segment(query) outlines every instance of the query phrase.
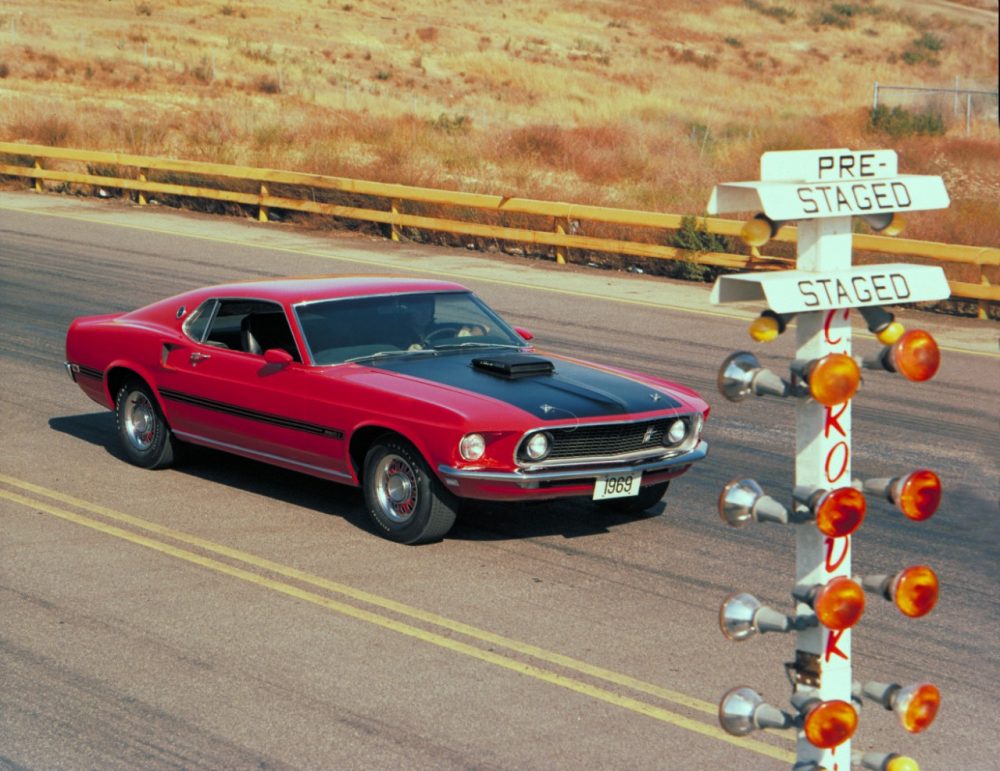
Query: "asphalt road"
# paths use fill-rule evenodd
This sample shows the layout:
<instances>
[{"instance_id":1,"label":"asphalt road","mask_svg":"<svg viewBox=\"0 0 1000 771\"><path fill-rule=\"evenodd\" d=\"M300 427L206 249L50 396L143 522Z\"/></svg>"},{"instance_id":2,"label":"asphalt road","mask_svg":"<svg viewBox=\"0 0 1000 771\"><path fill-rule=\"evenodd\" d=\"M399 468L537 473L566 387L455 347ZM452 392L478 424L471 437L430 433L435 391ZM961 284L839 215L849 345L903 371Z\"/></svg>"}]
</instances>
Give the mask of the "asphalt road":
<instances>
[{"instance_id":1,"label":"asphalt road","mask_svg":"<svg viewBox=\"0 0 1000 771\"><path fill-rule=\"evenodd\" d=\"M775 733L735 741L718 730L714 710L722 692L747 683L783 707L790 692L781 665L792 657L792 639L773 634L738 645L724 641L717 628L718 604L730 590L751 590L768 603L787 610L794 563L792 534L778 525L728 529L714 511L719 488L736 474L750 474L783 499L791 485L794 407L765 399L729 405L713 389L718 363L732 349L757 348L744 333L750 310L711 308L703 287L632 276L236 221L7 191L0 201L0 768L780 769L791 766L793 742ZM587 502L514 507L490 505L465 512L446 541L417 548L391 544L369 531L358 491L205 450L177 469L148 473L122 461L110 415L85 398L62 371L64 330L77 315L129 309L191 287L242 276L406 271L460 278L512 322L532 330L540 347L673 377L700 390L712 404L709 459L674 484L657 516L610 518ZM855 676L865 680L935 682L944 694L940 717L927 733L910 737L880 708L866 707L853 747L912 754L926 771L995 769L998 642L997 411L1000 377L996 324L907 313L906 324L931 326L947 349L938 378L921 386L872 373L854 403L854 470L858 476L884 476L926 465L939 471L946 500L935 519L915 525L875 502L854 544L855 572L875 574L926 561L943 581L941 605L925 619L907 620L874 598L853 636ZM792 352L793 340L783 338L759 355L776 366ZM876 349L870 335L858 332L855 349Z\"/></svg>"}]
</instances>

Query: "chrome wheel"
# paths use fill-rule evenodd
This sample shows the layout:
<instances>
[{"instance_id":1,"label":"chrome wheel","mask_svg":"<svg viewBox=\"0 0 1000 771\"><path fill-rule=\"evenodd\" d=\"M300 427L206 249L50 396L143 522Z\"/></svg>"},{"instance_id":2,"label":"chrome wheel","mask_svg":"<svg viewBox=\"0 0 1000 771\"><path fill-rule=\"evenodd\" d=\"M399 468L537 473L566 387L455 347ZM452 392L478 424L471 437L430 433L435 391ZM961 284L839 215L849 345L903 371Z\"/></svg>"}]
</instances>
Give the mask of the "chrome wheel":
<instances>
[{"instance_id":1,"label":"chrome wheel","mask_svg":"<svg viewBox=\"0 0 1000 771\"><path fill-rule=\"evenodd\" d=\"M146 451L154 444L157 417L152 404L144 393L140 391L133 391L128 395L124 408L123 417L125 436L135 449L141 451Z\"/></svg>"},{"instance_id":2,"label":"chrome wheel","mask_svg":"<svg viewBox=\"0 0 1000 771\"><path fill-rule=\"evenodd\" d=\"M383 515L395 523L404 523L412 517L418 502L418 484L414 470L404 458L394 454L386 454L378 463L375 470L374 489L376 501Z\"/></svg>"}]
</instances>

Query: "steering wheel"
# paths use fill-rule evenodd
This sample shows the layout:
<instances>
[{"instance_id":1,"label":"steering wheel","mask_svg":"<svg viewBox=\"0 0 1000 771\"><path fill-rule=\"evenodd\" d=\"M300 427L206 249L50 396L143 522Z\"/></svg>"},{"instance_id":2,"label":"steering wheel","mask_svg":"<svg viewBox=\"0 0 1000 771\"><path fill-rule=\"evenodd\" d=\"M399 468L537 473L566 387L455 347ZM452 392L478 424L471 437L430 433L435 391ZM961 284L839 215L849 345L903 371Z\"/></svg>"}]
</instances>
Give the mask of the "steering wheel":
<instances>
[{"instance_id":1,"label":"steering wheel","mask_svg":"<svg viewBox=\"0 0 1000 771\"><path fill-rule=\"evenodd\" d=\"M432 343L435 339L449 337L460 337L462 330L469 330L465 335L472 336L479 336L487 334L487 328L481 324L459 324L454 324L440 325L423 336L423 341L428 344Z\"/></svg>"}]
</instances>

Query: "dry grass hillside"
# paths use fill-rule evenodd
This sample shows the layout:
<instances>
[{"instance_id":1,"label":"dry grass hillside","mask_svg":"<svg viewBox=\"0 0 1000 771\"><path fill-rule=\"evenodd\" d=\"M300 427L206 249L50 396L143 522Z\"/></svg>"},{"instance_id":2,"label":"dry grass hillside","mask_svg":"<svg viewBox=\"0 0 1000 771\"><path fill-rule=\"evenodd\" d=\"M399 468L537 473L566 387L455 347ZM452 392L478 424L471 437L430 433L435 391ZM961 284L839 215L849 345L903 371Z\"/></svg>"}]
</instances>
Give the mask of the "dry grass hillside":
<instances>
[{"instance_id":1,"label":"dry grass hillside","mask_svg":"<svg viewBox=\"0 0 1000 771\"><path fill-rule=\"evenodd\" d=\"M756 178L761 151L810 147L895 148L904 172L944 174L954 201L952 210L914 218L909 236L966 243L1000 245L1000 134L995 116L978 110L970 136L950 97L938 104L891 102L904 108L871 125L872 84L953 85L997 89L997 0L969 0L959 3L888 0L407 0L0 0L0 139L294 169L388 181L675 212L700 213L716 181Z\"/></svg>"}]
</instances>

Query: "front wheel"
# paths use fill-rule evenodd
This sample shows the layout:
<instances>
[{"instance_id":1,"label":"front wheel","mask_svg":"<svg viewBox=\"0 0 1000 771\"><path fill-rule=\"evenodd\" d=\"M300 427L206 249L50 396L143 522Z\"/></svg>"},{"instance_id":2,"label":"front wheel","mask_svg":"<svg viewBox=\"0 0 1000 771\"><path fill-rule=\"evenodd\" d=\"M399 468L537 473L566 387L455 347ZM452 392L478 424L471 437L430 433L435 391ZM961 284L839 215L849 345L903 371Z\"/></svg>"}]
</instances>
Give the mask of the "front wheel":
<instances>
[{"instance_id":1,"label":"front wheel","mask_svg":"<svg viewBox=\"0 0 1000 771\"><path fill-rule=\"evenodd\" d=\"M116 415L117 429L126 458L133 464L144 468L155 469L170 466L174 461L177 450L177 441L166 422L151 390L145 383L132 379L120 388L116 397Z\"/></svg>"},{"instance_id":2,"label":"front wheel","mask_svg":"<svg viewBox=\"0 0 1000 771\"><path fill-rule=\"evenodd\" d=\"M393 541L408 544L424 543L441 539L452 527L456 518L457 498L443 488L415 447L401 438L387 437L373 445L366 455L364 466L363 489L367 512L381 534Z\"/></svg>"},{"instance_id":3,"label":"front wheel","mask_svg":"<svg viewBox=\"0 0 1000 771\"><path fill-rule=\"evenodd\" d=\"M660 483L641 488L637 495L628 497L610 499L600 502L600 506L608 510L626 514L638 514L646 511L655 505L663 498L669 486L669 481Z\"/></svg>"}]
</instances>

